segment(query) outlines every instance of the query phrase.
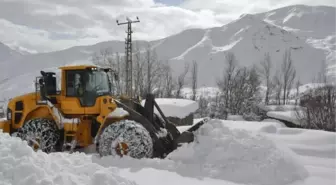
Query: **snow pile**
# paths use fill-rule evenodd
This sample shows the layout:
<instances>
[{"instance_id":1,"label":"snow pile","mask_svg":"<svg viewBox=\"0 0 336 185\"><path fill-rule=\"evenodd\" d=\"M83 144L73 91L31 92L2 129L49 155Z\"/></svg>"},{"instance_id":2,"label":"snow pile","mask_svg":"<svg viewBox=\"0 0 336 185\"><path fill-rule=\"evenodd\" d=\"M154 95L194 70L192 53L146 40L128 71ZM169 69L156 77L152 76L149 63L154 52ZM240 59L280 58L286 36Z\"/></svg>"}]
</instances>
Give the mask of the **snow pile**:
<instances>
[{"instance_id":1,"label":"snow pile","mask_svg":"<svg viewBox=\"0 0 336 185\"><path fill-rule=\"evenodd\" d=\"M254 132L272 133L276 133L279 128L287 127L284 124L278 121L278 122L271 120L263 120L262 122L254 121L235 121L223 120L222 122L223 124L231 129L235 129L242 130L242 129Z\"/></svg>"},{"instance_id":2,"label":"snow pile","mask_svg":"<svg viewBox=\"0 0 336 185\"><path fill-rule=\"evenodd\" d=\"M281 148L281 149L271 140L261 135L241 130L231 130L224 125L222 121L215 120L204 126L198 131L197 138L197 143L193 143L185 145L168 157L176 162L176 163L185 167L187 173L191 173L191 171L198 171L202 174L207 174L207 176L217 178L228 180L239 183L257 184L264 185L282 185L306 178L308 174L304 167L295 161L298 161L292 153Z\"/></svg>"},{"instance_id":3,"label":"snow pile","mask_svg":"<svg viewBox=\"0 0 336 185\"><path fill-rule=\"evenodd\" d=\"M335 161L336 151L336 134L332 132L328 132L319 130L299 129L285 128L279 128L276 135L269 136L277 140L280 140L288 145L291 150L298 154L303 156L318 157L326 159L330 159L331 163L332 164L336 165Z\"/></svg>"},{"instance_id":4,"label":"snow pile","mask_svg":"<svg viewBox=\"0 0 336 185\"><path fill-rule=\"evenodd\" d=\"M53 153L49 155L41 152L34 152L26 143L18 138L11 137L0 130L0 173L1 185L21 185L25 184L44 185L46 184L51 185L57 184L58 185L95 185L99 184L122 185L134 185L136 184L120 176L117 169L112 167L108 168L105 168L97 164L91 163L90 157L84 154L76 153L72 154L60 153Z\"/></svg>"},{"instance_id":5,"label":"snow pile","mask_svg":"<svg viewBox=\"0 0 336 185\"><path fill-rule=\"evenodd\" d=\"M183 176L197 178L213 178L238 183L242 183L258 185L283 185L304 179L308 176L308 172L298 161L294 154L285 147L280 148L271 140L254 132L249 132L241 130L231 130L224 125L223 121L213 120L202 126L196 133L196 140L194 143L186 144L181 147L167 156L167 159L161 160L150 159L136 160L124 157L124 158L107 157L101 159L93 157L93 161L108 167L110 164L133 171L145 168L152 168L166 170L177 173Z\"/></svg>"},{"instance_id":6,"label":"snow pile","mask_svg":"<svg viewBox=\"0 0 336 185\"><path fill-rule=\"evenodd\" d=\"M190 114L194 112L199 108L197 102L192 100L184 99L164 98L156 98L155 100L166 117L173 117L184 118ZM160 115L159 111L155 108L155 113L159 115ZM144 100L141 102L144 107L145 101L146 100Z\"/></svg>"}]
</instances>

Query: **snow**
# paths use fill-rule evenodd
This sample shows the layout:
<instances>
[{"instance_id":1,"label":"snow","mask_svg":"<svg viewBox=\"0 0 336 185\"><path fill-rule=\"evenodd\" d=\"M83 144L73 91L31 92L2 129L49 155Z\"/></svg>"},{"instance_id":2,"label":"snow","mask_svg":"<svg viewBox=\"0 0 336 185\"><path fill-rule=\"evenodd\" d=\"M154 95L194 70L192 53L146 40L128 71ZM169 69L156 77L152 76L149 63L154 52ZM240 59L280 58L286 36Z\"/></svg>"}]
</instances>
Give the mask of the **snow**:
<instances>
[{"instance_id":1,"label":"snow","mask_svg":"<svg viewBox=\"0 0 336 185\"><path fill-rule=\"evenodd\" d=\"M150 159L136 160L129 158L120 159L111 157L107 157L102 159L94 158L94 161L107 167L113 165L125 169L129 169L133 172L149 168L167 171L178 174L184 177L191 178L203 179L205 185L208 179L220 179L224 185L228 181L232 183L261 185L266 184L270 185L275 184L287 184L306 179L309 174L300 162L298 162L297 156L292 152L285 148L276 146L278 145L267 137L255 132L250 132L242 130L232 129L225 125L226 121L214 120L202 127L196 134L196 143L185 144L180 148L169 155L166 160Z\"/></svg>"},{"instance_id":2,"label":"snow","mask_svg":"<svg viewBox=\"0 0 336 185\"><path fill-rule=\"evenodd\" d=\"M317 49L324 51L325 55L324 59L326 60L329 67L327 68L331 68L335 63L335 22L335 14L336 10L335 7L321 6L294 5L272 10L269 12L257 14L260 19L263 19L273 23L274 24L280 26L284 29L293 32L301 38L306 40L307 43ZM335 81L335 75L329 72L330 80Z\"/></svg>"},{"instance_id":3,"label":"snow","mask_svg":"<svg viewBox=\"0 0 336 185\"><path fill-rule=\"evenodd\" d=\"M303 180L288 184L293 185L314 185L319 184L330 185L334 185L336 181L336 133L323 131L293 128L288 128L282 123L276 120L268 119L261 122L235 121L222 121L222 124L233 130L244 130L249 132L262 134L276 143L278 147L282 148L284 150L293 152L296 160L303 165L308 172L309 176ZM185 128L178 130L186 130L187 126L184 126Z\"/></svg>"},{"instance_id":4,"label":"snow","mask_svg":"<svg viewBox=\"0 0 336 185\"><path fill-rule=\"evenodd\" d=\"M53 153L48 155L39 151L35 152L24 142L17 138L11 137L7 134L0 132L0 173L1 185L22 185L26 184L47 185L85 185L83 184L91 185L102 184L125 185L134 185L137 184L120 176L118 169L114 167L106 168L94 163L90 162L90 156L80 153L69 154L65 153Z\"/></svg>"},{"instance_id":5,"label":"snow","mask_svg":"<svg viewBox=\"0 0 336 185\"><path fill-rule=\"evenodd\" d=\"M304 179L308 176L307 172L291 152L285 151L277 146L273 141L260 134L253 134L243 130L231 130L219 120L214 120L205 125L197 132L196 143L188 144L183 146L178 150L167 156L176 162L184 164L186 169L191 169L186 173L197 173L211 177L228 180L233 182L269 185L285 184Z\"/></svg>"},{"instance_id":6,"label":"snow","mask_svg":"<svg viewBox=\"0 0 336 185\"><path fill-rule=\"evenodd\" d=\"M165 159L134 159L127 157L105 157L101 158L95 154L76 152L72 154L60 153L45 154L39 151L35 152L20 140L0 131L0 173L1 185L18 184L65 184L79 184L152 185L156 184L169 185L173 184L216 185L312 185L320 184L327 185L335 184L336 166L335 162L336 148L336 134L331 132L291 128L270 119L262 122L211 120L196 132L196 139L194 143L186 144L172 153ZM268 132L271 127L273 132Z\"/></svg>"},{"instance_id":7,"label":"snow","mask_svg":"<svg viewBox=\"0 0 336 185\"><path fill-rule=\"evenodd\" d=\"M63 128L64 126L64 124L78 124L80 123L80 119L76 118L66 118L64 117L62 112L58 110L58 108L54 106L51 102L47 100L47 103L50 108L53 112L53 114L56 118L56 123L58 124L59 128Z\"/></svg>"},{"instance_id":8,"label":"snow","mask_svg":"<svg viewBox=\"0 0 336 185\"><path fill-rule=\"evenodd\" d=\"M160 129L156 134L158 138L163 138L167 136L168 132L166 129L160 128Z\"/></svg>"},{"instance_id":9,"label":"snow","mask_svg":"<svg viewBox=\"0 0 336 185\"><path fill-rule=\"evenodd\" d=\"M211 45L211 39L210 41L209 36L210 30L206 30L206 31L202 39L197 43L183 52L181 55L174 58L171 60L183 60L188 53L197 48L206 45L204 44L208 44L210 43Z\"/></svg>"},{"instance_id":10,"label":"snow","mask_svg":"<svg viewBox=\"0 0 336 185\"><path fill-rule=\"evenodd\" d=\"M110 114L106 117L112 117L121 118L126 116L130 114L125 110L123 108L117 107L113 112L109 113Z\"/></svg>"},{"instance_id":11,"label":"snow","mask_svg":"<svg viewBox=\"0 0 336 185\"><path fill-rule=\"evenodd\" d=\"M239 115L233 115L229 114L227 118L227 120L238 121L244 121L244 120L243 116Z\"/></svg>"},{"instance_id":12,"label":"snow","mask_svg":"<svg viewBox=\"0 0 336 185\"><path fill-rule=\"evenodd\" d=\"M297 118L297 114L300 114L300 111L297 111L294 110L290 111L271 111L267 112L267 115L268 117L282 120L287 121L293 123L297 125L301 125L300 121Z\"/></svg>"},{"instance_id":13,"label":"snow","mask_svg":"<svg viewBox=\"0 0 336 185\"><path fill-rule=\"evenodd\" d=\"M165 98L156 98L155 100L162 111L166 117L174 117L181 118L181 119L186 117L197 110L199 107L198 108L198 104L196 101L185 99ZM156 108L155 109L155 113L159 115L161 115L160 114ZM145 101L145 100L144 99L141 103L144 107Z\"/></svg>"},{"instance_id":14,"label":"snow","mask_svg":"<svg viewBox=\"0 0 336 185\"><path fill-rule=\"evenodd\" d=\"M235 40L228 44L224 46L217 47L213 47L212 50L214 50L210 53L215 53L220 52L227 51L231 49L244 38L241 37L239 38L236 40ZM241 29L240 31L235 34L237 34L241 32Z\"/></svg>"},{"instance_id":15,"label":"snow","mask_svg":"<svg viewBox=\"0 0 336 185\"><path fill-rule=\"evenodd\" d=\"M336 134L332 132L294 128L289 128L283 126L279 127L276 127L276 133L265 133L266 136L270 138L279 145L282 145L287 147L299 156L299 161L304 164L310 175L304 182L303 184L335 184L336 180ZM250 129L253 127L246 127L243 129L251 131L256 131L256 129ZM270 122L261 123L266 127L273 123ZM258 127L261 129L259 131L263 130L263 127ZM226 121L224 125L228 125ZM255 122L255 124L261 124L256 122ZM230 127L235 124L232 123ZM297 184L302 184L300 183L294 183Z\"/></svg>"}]
</instances>

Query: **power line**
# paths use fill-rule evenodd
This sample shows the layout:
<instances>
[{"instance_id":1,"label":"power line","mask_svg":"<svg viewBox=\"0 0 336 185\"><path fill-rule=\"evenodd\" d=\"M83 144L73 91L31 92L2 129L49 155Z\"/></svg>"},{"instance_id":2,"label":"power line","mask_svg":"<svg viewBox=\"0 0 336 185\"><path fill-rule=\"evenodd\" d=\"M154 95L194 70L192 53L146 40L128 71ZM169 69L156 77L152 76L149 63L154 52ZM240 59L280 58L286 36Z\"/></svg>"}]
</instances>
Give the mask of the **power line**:
<instances>
[{"instance_id":1,"label":"power line","mask_svg":"<svg viewBox=\"0 0 336 185\"><path fill-rule=\"evenodd\" d=\"M126 73L125 85L126 95L131 98L132 98L133 95L132 90L132 67L132 32L133 34L132 27L132 23L136 23L140 22L139 18L137 17L136 16L137 20L136 21L132 21L131 19L127 17L126 20L128 21L124 22L122 22L120 23L117 19L116 21L118 25L122 25L127 24L128 26L126 33L127 33L127 37L125 40L125 49Z\"/></svg>"}]
</instances>

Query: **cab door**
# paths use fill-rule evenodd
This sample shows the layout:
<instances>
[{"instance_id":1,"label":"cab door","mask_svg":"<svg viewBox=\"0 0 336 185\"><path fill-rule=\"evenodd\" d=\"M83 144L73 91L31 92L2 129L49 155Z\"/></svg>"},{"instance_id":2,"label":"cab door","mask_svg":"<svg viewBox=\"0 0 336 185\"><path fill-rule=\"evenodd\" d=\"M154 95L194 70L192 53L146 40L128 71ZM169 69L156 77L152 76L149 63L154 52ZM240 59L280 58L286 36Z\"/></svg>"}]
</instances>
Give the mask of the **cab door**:
<instances>
[{"instance_id":1,"label":"cab door","mask_svg":"<svg viewBox=\"0 0 336 185\"><path fill-rule=\"evenodd\" d=\"M63 86L64 87L65 85L65 92L63 92L65 96L61 102L61 108L64 114L73 115L81 115L85 114L85 107L82 106L80 98L84 97L83 96L84 89L83 82L84 71L82 70L65 70L63 74L63 82L65 82Z\"/></svg>"}]
</instances>

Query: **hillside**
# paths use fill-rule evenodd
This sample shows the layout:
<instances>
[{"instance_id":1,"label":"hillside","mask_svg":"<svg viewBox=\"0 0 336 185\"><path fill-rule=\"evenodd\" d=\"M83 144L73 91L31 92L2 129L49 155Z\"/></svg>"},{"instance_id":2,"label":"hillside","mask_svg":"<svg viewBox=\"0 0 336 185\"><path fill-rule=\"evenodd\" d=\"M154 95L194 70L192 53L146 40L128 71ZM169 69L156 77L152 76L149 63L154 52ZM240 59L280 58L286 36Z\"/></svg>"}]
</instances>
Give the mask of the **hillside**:
<instances>
[{"instance_id":1,"label":"hillside","mask_svg":"<svg viewBox=\"0 0 336 185\"><path fill-rule=\"evenodd\" d=\"M322 61L326 60L331 72L335 69L335 30L332 28L335 21L335 7L312 7L297 5L274 10L260 14L250 15L251 14L243 15L236 20L229 23L221 27L206 29L189 29L161 40L154 41L149 43L156 50L158 57L162 60L169 60L176 76L182 70L185 61L190 62L195 59L199 64L199 86L216 86L215 81L221 74L225 65L224 57L226 52L232 51L236 54L239 64L245 66L249 66L253 64L258 64L266 52L270 53L275 66L279 66L282 60L283 54L286 48L292 50L292 56L298 75L303 84L311 82L313 78L322 69ZM13 95L33 89L33 84L34 76L39 74L40 69L54 69L59 66L74 63L89 62L91 57L94 53L107 48L114 52L124 53L124 41L108 41L89 46L78 46L55 52L26 55L16 55L12 56L13 50L0 50L6 52L0 55L6 57L6 65L1 65L0 72L0 87L2 90L0 97L4 96ZM145 41L136 41L133 45L137 45L140 49L144 49L148 43ZM309 33L309 37L300 33Z\"/></svg>"},{"instance_id":2,"label":"hillside","mask_svg":"<svg viewBox=\"0 0 336 185\"><path fill-rule=\"evenodd\" d=\"M12 60L17 57L21 56L21 54L20 53L16 51L11 49L11 48L4 44L0 42L0 65L4 65L2 63L6 62L6 61L11 59Z\"/></svg>"},{"instance_id":3,"label":"hillside","mask_svg":"<svg viewBox=\"0 0 336 185\"><path fill-rule=\"evenodd\" d=\"M336 11L335 7L321 6L315 6L298 5L294 6L290 6L278 9L263 13L257 14L258 17L272 24L275 24L281 26L286 30L291 31L298 35L303 39L307 39L307 43L311 44L313 47L321 49L325 51L327 64L329 67L327 71L331 78L331 80L336 81L336 39L335 33L336 23L335 19L336 15Z\"/></svg>"},{"instance_id":4,"label":"hillside","mask_svg":"<svg viewBox=\"0 0 336 185\"><path fill-rule=\"evenodd\" d=\"M299 35L303 37L310 37L318 39L323 39L330 35L334 35L335 33L336 21L335 23L336 11L335 7L321 6L294 5L296 6L289 6L282 8L277 9L255 15L259 18L263 19L274 24L284 27L284 29L293 31Z\"/></svg>"},{"instance_id":5,"label":"hillside","mask_svg":"<svg viewBox=\"0 0 336 185\"><path fill-rule=\"evenodd\" d=\"M266 52L270 53L274 66L279 67L282 61L283 55L286 49L291 49L292 53L292 57L296 67L297 73L304 82L309 82L312 78L312 74L316 74L321 68L321 63L325 57L325 52L321 49L317 49L307 43L293 32L287 31L278 26L272 25L264 21L253 15L243 15L241 18L222 27L209 29L204 33L203 37L199 42L177 57L173 59L174 68L177 69L182 60L198 60L204 76L200 79L202 84L214 83L214 75L204 75L206 74L219 74L222 72L224 65L224 53L230 51L235 53L239 64L246 66L254 64L258 64Z\"/></svg>"}]
</instances>

